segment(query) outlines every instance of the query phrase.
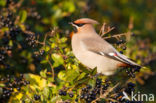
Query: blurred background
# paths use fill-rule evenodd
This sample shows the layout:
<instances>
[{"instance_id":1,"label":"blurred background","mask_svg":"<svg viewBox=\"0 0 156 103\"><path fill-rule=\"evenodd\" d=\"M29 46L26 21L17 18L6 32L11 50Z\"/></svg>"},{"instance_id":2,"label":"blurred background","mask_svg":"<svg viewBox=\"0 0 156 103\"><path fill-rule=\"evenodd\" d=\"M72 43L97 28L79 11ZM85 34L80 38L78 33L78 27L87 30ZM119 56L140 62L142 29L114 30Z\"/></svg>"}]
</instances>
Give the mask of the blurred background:
<instances>
[{"instance_id":1,"label":"blurred background","mask_svg":"<svg viewBox=\"0 0 156 103\"><path fill-rule=\"evenodd\" d=\"M102 25L105 22L112 27L116 28L109 33L105 35L107 36L122 33L128 32L130 30L135 37L133 37L128 41L127 46L128 50L123 53L130 55L134 60L138 60L139 63L151 69L152 73L156 72L156 14L156 1L154 0L0 0L0 6L1 12L0 17L2 12L9 8L10 3L14 2L14 4L18 4L15 9L10 7L15 14L14 19L20 18L22 20L18 24L22 30L28 30L34 32L39 35L43 36L55 28L58 30L61 37L68 37L68 45L70 48L70 40L69 35L72 30L72 28L68 23L77 19L82 18L91 18L96 20L100 22L100 25L96 26L98 33ZM139 83L139 90L142 93L148 93L146 94L152 93L156 95L156 74L150 76L140 85ZM27 67L20 63L16 68L14 72L25 73L30 73L32 72L38 74L43 68L35 67L38 69L34 70L28 69ZM1 74L6 73L11 70L1 69ZM133 51L133 53L125 53L128 51ZM10 65L18 64L14 62ZM29 64L31 60L28 60L28 64ZM3 46L2 42L0 46ZM3 36L0 34L1 38ZM44 38L39 38L42 40Z\"/></svg>"}]
</instances>

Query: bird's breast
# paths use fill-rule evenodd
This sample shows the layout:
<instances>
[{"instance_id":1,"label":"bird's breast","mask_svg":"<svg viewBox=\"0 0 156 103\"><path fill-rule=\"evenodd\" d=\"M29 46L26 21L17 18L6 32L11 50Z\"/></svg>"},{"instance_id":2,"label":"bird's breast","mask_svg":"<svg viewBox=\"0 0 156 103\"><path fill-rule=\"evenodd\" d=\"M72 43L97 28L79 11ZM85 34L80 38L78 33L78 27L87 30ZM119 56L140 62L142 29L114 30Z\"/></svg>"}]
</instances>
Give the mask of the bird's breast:
<instances>
[{"instance_id":1,"label":"bird's breast","mask_svg":"<svg viewBox=\"0 0 156 103\"><path fill-rule=\"evenodd\" d=\"M94 68L95 66L93 62L94 61L90 59L92 59L94 58L92 57L96 55L86 49L81 43L81 40L76 36L78 35L73 35L72 40L72 50L77 59L83 64L90 68Z\"/></svg>"}]
</instances>

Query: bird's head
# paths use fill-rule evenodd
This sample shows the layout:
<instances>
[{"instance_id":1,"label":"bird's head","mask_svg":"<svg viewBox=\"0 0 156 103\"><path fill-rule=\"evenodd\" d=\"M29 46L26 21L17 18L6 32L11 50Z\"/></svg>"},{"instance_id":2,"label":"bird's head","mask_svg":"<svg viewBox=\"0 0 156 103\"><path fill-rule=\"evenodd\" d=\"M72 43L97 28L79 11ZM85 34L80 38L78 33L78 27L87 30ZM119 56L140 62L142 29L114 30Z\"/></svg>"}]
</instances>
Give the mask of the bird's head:
<instances>
[{"instance_id":1,"label":"bird's head","mask_svg":"<svg viewBox=\"0 0 156 103\"><path fill-rule=\"evenodd\" d=\"M82 18L80 19L73 21L75 22L70 22L70 24L74 27L74 31L75 33L79 31L85 30L92 29L92 28L94 24L100 24L98 22L92 19L86 18Z\"/></svg>"}]
</instances>

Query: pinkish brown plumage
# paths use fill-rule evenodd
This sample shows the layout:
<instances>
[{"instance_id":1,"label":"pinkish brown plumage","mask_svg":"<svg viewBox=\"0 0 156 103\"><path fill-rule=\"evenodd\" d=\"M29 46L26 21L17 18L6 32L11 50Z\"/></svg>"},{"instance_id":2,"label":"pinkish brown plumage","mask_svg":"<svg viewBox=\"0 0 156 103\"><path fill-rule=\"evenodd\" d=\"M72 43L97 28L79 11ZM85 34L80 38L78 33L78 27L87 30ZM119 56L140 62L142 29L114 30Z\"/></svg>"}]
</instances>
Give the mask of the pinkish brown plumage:
<instances>
[{"instance_id":1,"label":"pinkish brown plumage","mask_svg":"<svg viewBox=\"0 0 156 103\"><path fill-rule=\"evenodd\" d=\"M112 75L118 67L135 66L140 67L139 65L129 59L125 56L120 53L111 45L106 41L101 38L96 32L93 26L93 24L98 24L98 22L94 20L87 18L81 18L83 19L79 19L73 22L72 25L77 28L76 32L73 33L72 38L72 49L74 54L79 61L86 66L92 69L96 67L97 67L97 72L106 75Z\"/></svg>"}]
</instances>

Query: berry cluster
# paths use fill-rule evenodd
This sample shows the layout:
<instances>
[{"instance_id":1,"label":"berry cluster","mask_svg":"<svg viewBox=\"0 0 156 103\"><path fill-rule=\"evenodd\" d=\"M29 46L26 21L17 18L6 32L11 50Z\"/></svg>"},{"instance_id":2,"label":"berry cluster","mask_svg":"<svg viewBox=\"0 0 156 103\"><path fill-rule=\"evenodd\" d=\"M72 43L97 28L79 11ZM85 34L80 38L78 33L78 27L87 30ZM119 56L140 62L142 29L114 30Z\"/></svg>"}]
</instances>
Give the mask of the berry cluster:
<instances>
[{"instance_id":1,"label":"berry cluster","mask_svg":"<svg viewBox=\"0 0 156 103\"><path fill-rule=\"evenodd\" d=\"M82 90L80 97L80 99L84 99L87 103L90 103L97 98L100 94L104 94L106 90L107 90L109 86L109 82L106 80L104 84L103 84L101 79L96 79L96 83L94 89L92 86L88 85L84 88L82 88L81 92Z\"/></svg>"},{"instance_id":2,"label":"berry cluster","mask_svg":"<svg viewBox=\"0 0 156 103\"><path fill-rule=\"evenodd\" d=\"M135 84L131 82L130 81L127 85L126 89L125 87L125 92L129 94L130 96L131 94L132 90L134 92L135 91L134 86L135 88Z\"/></svg>"},{"instance_id":3,"label":"berry cluster","mask_svg":"<svg viewBox=\"0 0 156 103\"><path fill-rule=\"evenodd\" d=\"M127 49L125 45L126 41L123 39L121 39L117 41L116 44L118 47L122 49L120 52L119 50L120 53L123 54L123 51L122 50L124 50L126 50Z\"/></svg>"},{"instance_id":4,"label":"berry cluster","mask_svg":"<svg viewBox=\"0 0 156 103\"><path fill-rule=\"evenodd\" d=\"M25 79L23 74L19 74L21 75L17 77L9 75L5 76L7 77L2 77L0 80L1 83L5 84L5 87L1 87L0 88L2 88L3 93L0 95L0 98L1 102L5 101L7 99L9 99L7 98L11 96L11 95L15 90L15 88L18 92L19 91L21 90L21 86L25 86L31 83Z\"/></svg>"},{"instance_id":5,"label":"berry cluster","mask_svg":"<svg viewBox=\"0 0 156 103\"><path fill-rule=\"evenodd\" d=\"M118 94L113 98L120 103L143 103L139 101L140 102L136 101L132 101L124 99L121 98L124 96L123 91L128 94L129 95L131 95L132 90L134 93L135 89L134 86L135 88L135 84L131 82L129 82L125 88L123 89L125 90L118 92L120 93L116 93ZM115 103L111 101L111 100L108 102L113 103Z\"/></svg>"},{"instance_id":6,"label":"berry cluster","mask_svg":"<svg viewBox=\"0 0 156 103\"><path fill-rule=\"evenodd\" d=\"M131 68L126 68L126 72L128 75L129 76L133 78L135 78L135 73L140 71L140 67L135 67Z\"/></svg>"},{"instance_id":7,"label":"berry cluster","mask_svg":"<svg viewBox=\"0 0 156 103\"><path fill-rule=\"evenodd\" d=\"M17 25L15 25L15 17L12 11L8 9L7 11L3 11L1 12L5 12L8 14L6 15L1 15L0 18L0 28L5 28L3 27L10 29L4 33L4 37L2 38L3 42L3 44L7 45L9 41L9 39L14 40L16 40L16 36L20 33L21 30L19 29Z\"/></svg>"},{"instance_id":8,"label":"berry cluster","mask_svg":"<svg viewBox=\"0 0 156 103\"><path fill-rule=\"evenodd\" d=\"M15 48L13 47L17 47L17 35L21 33L21 31L17 25L15 25L15 21L16 17L14 15L13 11L8 8L6 9L1 9L0 14L1 12L0 21L0 32L1 30L0 35L1 33L0 40L0 46L1 44L0 49L0 67L4 68L2 69L7 69L7 71L10 67L8 60L8 58L12 57L12 53ZM9 4L13 1L8 0L7 3Z\"/></svg>"},{"instance_id":9,"label":"berry cluster","mask_svg":"<svg viewBox=\"0 0 156 103\"><path fill-rule=\"evenodd\" d=\"M0 45L1 43L0 50L0 64L4 64L4 61L6 57L7 53L7 51L12 49L12 48L9 44L8 46L9 40L9 39L13 39L14 37L13 38L13 33L12 33L14 25L13 22L12 15L13 15L11 11L9 10L7 10L7 14L5 15L1 15L0 18L0 29L5 28L9 28L9 31L2 34L4 36L1 36L0 40L1 38Z\"/></svg>"},{"instance_id":10,"label":"berry cluster","mask_svg":"<svg viewBox=\"0 0 156 103\"><path fill-rule=\"evenodd\" d=\"M6 52L4 50L0 50L0 64L2 64L5 59Z\"/></svg>"},{"instance_id":11,"label":"berry cluster","mask_svg":"<svg viewBox=\"0 0 156 103\"><path fill-rule=\"evenodd\" d=\"M32 14L31 12L30 17L34 18L38 20L42 18L41 17L38 13L38 12L32 10Z\"/></svg>"},{"instance_id":12,"label":"berry cluster","mask_svg":"<svg viewBox=\"0 0 156 103\"><path fill-rule=\"evenodd\" d=\"M8 10L8 14L5 16L1 15L0 18L1 22L0 23L0 28L5 27L6 27L10 28L14 26L13 18L11 17L13 17L13 13L12 12Z\"/></svg>"},{"instance_id":13,"label":"berry cluster","mask_svg":"<svg viewBox=\"0 0 156 103\"><path fill-rule=\"evenodd\" d=\"M68 93L70 95L68 96L72 98L74 96L72 92Z\"/></svg>"},{"instance_id":14,"label":"berry cluster","mask_svg":"<svg viewBox=\"0 0 156 103\"><path fill-rule=\"evenodd\" d=\"M127 73L129 77L135 78L135 73L140 71L140 67L135 66L130 68L125 68L126 72ZM116 42L117 46L123 50L126 50L127 49L126 45L125 47L126 41L122 39L121 39ZM121 54L123 54L123 51L120 51ZM134 33L133 34L134 36Z\"/></svg>"},{"instance_id":15,"label":"berry cluster","mask_svg":"<svg viewBox=\"0 0 156 103\"><path fill-rule=\"evenodd\" d=\"M43 54L44 56L45 50L40 50L39 53L42 57Z\"/></svg>"},{"instance_id":16,"label":"berry cluster","mask_svg":"<svg viewBox=\"0 0 156 103\"><path fill-rule=\"evenodd\" d=\"M34 96L35 101L36 100L40 100L40 96L36 94Z\"/></svg>"},{"instance_id":17,"label":"berry cluster","mask_svg":"<svg viewBox=\"0 0 156 103\"><path fill-rule=\"evenodd\" d=\"M62 96L66 96L67 94L67 92L63 90L59 90L59 95Z\"/></svg>"},{"instance_id":18,"label":"berry cluster","mask_svg":"<svg viewBox=\"0 0 156 103\"><path fill-rule=\"evenodd\" d=\"M29 64L28 62L29 62L26 56L21 55L22 52L30 52L30 50L29 48L38 46L37 45L36 41L36 35L30 31L27 31L27 27L24 23L20 24L20 19L16 19L19 18L19 14L17 18L17 16L15 16L21 12L21 10L18 10L19 7L13 9L10 7L16 7L16 1L11 0L7 0L6 5L7 6L0 10L0 35L1 33L0 40L0 66L3 70L7 70L9 71L13 70L13 72L17 72L18 69L19 71L19 67L25 69L27 68ZM33 15L38 16L39 19L40 17L38 14L38 13L33 14L33 12L27 11L28 15L29 18L30 14ZM40 55L44 55L44 51L40 51ZM25 26L26 30L21 29ZM23 25L23 27L20 26ZM16 65L17 63L18 65L18 66ZM21 72L23 71L21 70L20 70ZM7 68L12 68L10 69ZM38 50L38 47L37 48Z\"/></svg>"},{"instance_id":19,"label":"berry cluster","mask_svg":"<svg viewBox=\"0 0 156 103\"><path fill-rule=\"evenodd\" d=\"M126 41L122 39L118 40L116 43L117 45L124 44Z\"/></svg>"},{"instance_id":20,"label":"berry cluster","mask_svg":"<svg viewBox=\"0 0 156 103\"><path fill-rule=\"evenodd\" d=\"M10 69L10 65L6 62L8 57L9 54L10 56L11 51L11 47L9 46L5 46L5 49L3 46L0 50L0 68L2 68L8 70Z\"/></svg>"},{"instance_id":21,"label":"berry cluster","mask_svg":"<svg viewBox=\"0 0 156 103\"><path fill-rule=\"evenodd\" d=\"M32 34L29 35L28 34L26 39L25 39L27 42L29 46L33 47L33 48L37 46L36 40L36 36Z\"/></svg>"},{"instance_id":22,"label":"berry cluster","mask_svg":"<svg viewBox=\"0 0 156 103\"><path fill-rule=\"evenodd\" d=\"M63 90L59 90L59 95L62 96L66 96L67 95L67 91ZM70 98L73 98L74 95L73 92L69 92L68 94Z\"/></svg>"}]
</instances>

